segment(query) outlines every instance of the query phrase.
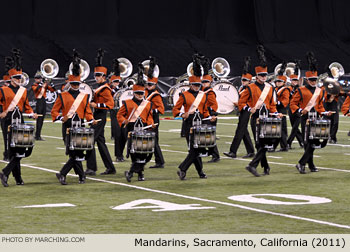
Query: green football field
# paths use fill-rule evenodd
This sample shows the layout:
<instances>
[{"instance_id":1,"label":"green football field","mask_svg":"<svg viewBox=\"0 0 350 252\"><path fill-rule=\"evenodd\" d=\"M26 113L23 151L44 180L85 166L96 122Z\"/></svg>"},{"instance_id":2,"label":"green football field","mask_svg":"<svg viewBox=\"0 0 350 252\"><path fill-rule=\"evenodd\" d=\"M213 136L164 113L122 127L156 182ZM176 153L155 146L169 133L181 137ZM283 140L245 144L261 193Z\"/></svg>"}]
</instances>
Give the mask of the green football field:
<instances>
[{"instance_id":1,"label":"green football field","mask_svg":"<svg viewBox=\"0 0 350 252\"><path fill-rule=\"evenodd\" d=\"M208 163L209 157L202 158L207 179L199 179L194 167L190 167L185 181L180 181L176 173L177 167L186 156L187 150L184 138L180 138L181 120L162 120L160 127L160 143L166 163L164 169L148 169L153 161L146 165L145 174L146 181L140 183L135 175L131 183L126 182L124 171L130 168L130 160L115 164L117 175L107 175L88 176L85 184L78 184L78 179L71 170L71 176L67 176L68 185L64 186L60 185L55 175L67 160L61 135L61 125L52 123L46 118L42 134L46 141L37 141L32 156L22 160L22 175L25 185L17 187L11 174L8 188L0 187L0 233L115 233L274 233L350 233L350 138L346 135L350 127L350 119L341 116L338 135L338 144L331 144L323 149L315 150L315 164L321 171L314 173L299 174L295 166L304 151L296 143L292 144L294 148L288 152L267 153L272 173L268 176L254 177L244 169L250 160L240 158L234 159L226 158L222 153L228 150L237 126L237 118L222 116L217 126L218 146L221 156L221 161L217 163ZM114 161L114 143L110 138L110 127L108 122L105 133L109 149ZM102 161L97 151L98 173L105 171ZM237 156L242 157L246 152L242 143ZM1 168L5 167L5 162L1 160ZM239 198L229 198L240 195L247 195ZM3 147L1 136L1 152ZM260 166L257 170L262 173Z\"/></svg>"}]
</instances>

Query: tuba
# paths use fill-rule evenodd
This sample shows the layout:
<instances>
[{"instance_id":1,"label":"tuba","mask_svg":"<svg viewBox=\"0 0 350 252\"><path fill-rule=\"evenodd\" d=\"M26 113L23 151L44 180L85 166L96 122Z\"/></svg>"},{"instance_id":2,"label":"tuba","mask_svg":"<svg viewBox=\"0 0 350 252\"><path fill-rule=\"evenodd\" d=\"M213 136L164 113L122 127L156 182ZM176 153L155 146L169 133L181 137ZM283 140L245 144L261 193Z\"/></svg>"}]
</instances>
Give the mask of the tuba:
<instances>
[{"instance_id":1,"label":"tuba","mask_svg":"<svg viewBox=\"0 0 350 252\"><path fill-rule=\"evenodd\" d=\"M133 70L133 67L131 61L126 58L121 58L123 57L119 58L118 59L119 63L120 77L124 79L130 76Z\"/></svg>"},{"instance_id":2,"label":"tuba","mask_svg":"<svg viewBox=\"0 0 350 252\"><path fill-rule=\"evenodd\" d=\"M51 79L52 79L57 76L57 75L59 71L59 67L56 61L52 59L46 59L41 63L40 67L40 71L44 78Z\"/></svg>"},{"instance_id":3,"label":"tuba","mask_svg":"<svg viewBox=\"0 0 350 252\"><path fill-rule=\"evenodd\" d=\"M83 81L88 77L90 73L90 69L89 65L85 60L81 59L81 61L79 65L80 65L80 75L81 81ZM69 73L72 74L73 65L73 61L69 66Z\"/></svg>"},{"instance_id":4,"label":"tuba","mask_svg":"<svg viewBox=\"0 0 350 252\"><path fill-rule=\"evenodd\" d=\"M150 61L151 60L146 60L142 62L142 64L144 68L144 76L147 76L148 74L149 67ZM157 64L154 68L153 76L157 78L159 77L160 69L159 71L159 67Z\"/></svg>"},{"instance_id":5,"label":"tuba","mask_svg":"<svg viewBox=\"0 0 350 252\"><path fill-rule=\"evenodd\" d=\"M334 95L338 95L340 93L341 89L341 85L338 81L339 78L343 75L344 75L345 71L343 67L340 63L336 62L332 62L328 67L332 76L330 76L327 72L320 75L317 79L317 86L320 87L324 87L328 94Z\"/></svg>"},{"instance_id":6,"label":"tuba","mask_svg":"<svg viewBox=\"0 0 350 252\"><path fill-rule=\"evenodd\" d=\"M224 78L228 76L230 72L230 66L228 62L223 58L222 57L218 57L213 60L211 66L212 66L212 70L215 76L217 76L220 80L220 78Z\"/></svg>"},{"instance_id":7,"label":"tuba","mask_svg":"<svg viewBox=\"0 0 350 252\"><path fill-rule=\"evenodd\" d=\"M340 63L336 62L334 62L329 65L329 67L330 71L334 79L337 80L343 75L344 75L345 71L343 67Z\"/></svg>"},{"instance_id":8,"label":"tuba","mask_svg":"<svg viewBox=\"0 0 350 252\"><path fill-rule=\"evenodd\" d=\"M22 73L21 83L20 86L27 86L29 82L29 75L27 73L23 72Z\"/></svg>"},{"instance_id":9,"label":"tuba","mask_svg":"<svg viewBox=\"0 0 350 252\"><path fill-rule=\"evenodd\" d=\"M284 75L287 77L287 83L289 82L290 84L290 76L293 74L295 74L294 71L296 64L292 62L288 62L286 68L283 74ZM282 63L281 63L277 65L274 70L274 75L277 76L282 66ZM300 77L300 72L301 72L299 69L297 76L298 74L298 80Z\"/></svg>"}]
</instances>

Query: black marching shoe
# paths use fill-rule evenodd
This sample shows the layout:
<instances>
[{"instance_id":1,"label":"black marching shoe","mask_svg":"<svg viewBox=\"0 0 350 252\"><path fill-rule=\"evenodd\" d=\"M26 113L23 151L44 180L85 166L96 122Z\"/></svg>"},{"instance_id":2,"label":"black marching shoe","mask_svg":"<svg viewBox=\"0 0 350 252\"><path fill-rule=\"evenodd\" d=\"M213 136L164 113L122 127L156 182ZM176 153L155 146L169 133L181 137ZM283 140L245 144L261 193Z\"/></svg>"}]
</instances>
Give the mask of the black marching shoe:
<instances>
[{"instance_id":1,"label":"black marching shoe","mask_svg":"<svg viewBox=\"0 0 350 252\"><path fill-rule=\"evenodd\" d=\"M185 180L186 174L186 172L180 170L178 171L177 172L178 177L179 175L180 180Z\"/></svg>"},{"instance_id":2,"label":"black marching shoe","mask_svg":"<svg viewBox=\"0 0 350 252\"><path fill-rule=\"evenodd\" d=\"M315 167L311 167L309 168L311 172L318 172L319 170Z\"/></svg>"},{"instance_id":3,"label":"black marching shoe","mask_svg":"<svg viewBox=\"0 0 350 252\"><path fill-rule=\"evenodd\" d=\"M132 174L129 173L129 171L125 171L124 174L127 181L127 182L131 182Z\"/></svg>"},{"instance_id":4,"label":"black marching shoe","mask_svg":"<svg viewBox=\"0 0 350 252\"><path fill-rule=\"evenodd\" d=\"M116 174L116 170L107 169L107 170L99 174L101 175L105 175Z\"/></svg>"},{"instance_id":5,"label":"black marching shoe","mask_svg":"<svg viewBox=\"0 0 350 252\"><path fill-rule=\"evenodd\" d=\"M256 155L253 153L249 153L244 156L241 158L252 158Z\"/></svg>"},{"instance_id":6,"label":"black marching shoe","mask_svg":"<svg viewBox=\"0 0 350 252\"><path fill-rule=\"evenodd\" d=\"M155 165L148 167L151 168L164 168L164 164L155 164Z\"/></svg>"},{"instance_id":7,"label":"black marching shoe","mask_svg":"<svg viewBox=\"0 0 350 252\"><path fill-rule=\"evenodd\" d=\"M236 153L230 152L224 152L223 154L228 157L232 158L236 158L237 157Z\"/></svg>"},{"instance_id":8,"label":"black marching shoe","mask_svg":"<svg viewBox=\"0 0 350 252\"><path fill-rule=\"evenodd\" d=\"M2 173L0 171L0 178L1 182L4 187L8 187L9 186L7 182L8 181L8 177Z\"/></svg>"},{"instance_id":9,"label":"black marching shoe","mask_svg":"<svg viewBox=\"0 0 350 252\"><path fill-rule=\"evenodd\" d=\"M77 183L81 184L85 184L85 179L86 179L85 175L83 176L79 176L79 182Z\"/></svg>"},{"instance_id":10,"label":"black marching shoe","mask_svg":"<svg viewBox=\"0 0 350 252\"><path fill-rule=\"evenodd\" d=\"M24 183L21 177L17 178L15 178L16 182L16 185L24 185Z\"/></svg>"},{"instance_id":11,"label":"black marching shoe","mask_svg":"<svg viewBox=\"0 0 350 252\"><path fill-rule=\"evenodd\" d=\"M199 178L202 179L207 179L207 175L203 172L202 171L199 175Z\"/></svg>"},{"instance_id":12,"label":"black marching shoe","mask_svg":"<svg viewBox=\"0 0 350 252\"><path fill-rule=\"evenodd\" d=\"M270 175L270 167L264 167L264 175Z\"/></svg>"},{"instance_id":13,"label":"black marching shoe","mask_svg":"<svg viewBox=\"0 0 350 252\"><path fill-rule=\"evenodd\" d=\"M124 162L125 161L124 157L118 157L116 160L116 162Z\"/></svg>"},{"instance_id":14,"label":"black marching shoe","mask_svg":"<svg viewBox=\"0 0 350 252\"><path fill-rule=\"evenodd\" d=\"M62 185L67 185L66 179L67 178L59 173L56 173L56 176L59 181L61 184Z\"/></svg>"},{"instance_id":15,"label":"black marching shoe","mask_svg":"<svg viewBox=\"0 0 350 252\"><path fill-rule=\"evenodd\" d=\"M215 163L220 161L220 158L218 157L213 157L212 159L207 162L210 163Z\"/></svg>"},{"instance_id":16,"label":"black marching shoe","mask_svg":"<svg viewBox=\"0 0 350 252\"><path fill-rule=\"evenodd\" d=\"M95 176L96 174L96 172L94 170L88 169L85 171L86 176L87 175Z\"/></svg>"},{"instance_id":17,"label":"black marching shoe","mask_svg":"<svg viewBox=\"0 0 350 252\"><path fill-rule=\"evenodd\" d=\"M305 166L300 164L299 162L296 166L296 167L300 174L306 174L305 170Z\"/></svg>"},{"instance_id":18,"label":"black marching shoe","mask_svg":"<svg viewBox=\"0 0 350 252\"><path fill-rule=\"evenodd\" d=\"M247 167L246 165L246 170L253 174L254 176L259 177L260 177L260 175L257 171L255 167L248 165Z\"/></svg>"},{"instance_id":19,"label":"black marching shoe","mask_svg":"<svg viewBox=\"0 0 350 252\"><path fill-rule=\"evenodd\" d=\"M138 173L138 181L145 181L144 174L142 173Z\"/></svg>"}]
</instances>

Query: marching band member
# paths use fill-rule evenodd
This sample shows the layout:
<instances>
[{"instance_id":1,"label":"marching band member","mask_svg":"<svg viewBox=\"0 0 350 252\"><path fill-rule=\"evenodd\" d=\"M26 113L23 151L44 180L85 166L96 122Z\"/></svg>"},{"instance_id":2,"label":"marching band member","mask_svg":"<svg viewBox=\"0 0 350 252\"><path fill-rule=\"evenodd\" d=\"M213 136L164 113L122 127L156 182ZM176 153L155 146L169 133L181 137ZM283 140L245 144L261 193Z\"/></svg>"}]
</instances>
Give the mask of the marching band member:
<instances>
[{"instance_id":1,"label":"marching band member","mask_svg":"<svg viewBox=\"0 0 350 252\"><path fill-rule=\"evenodd\" d=\"M3 76L3 85L1 86L9 86L11 82L11 79L8 72L12 67L13 65L13 61L12 57L5 57L5 72ZM7 140L8 142L7 133L7 129L5 125L5 120L0 118L1 123L1 127L4 143L3 161L9 161L8 152L8 145ZM0 113L3 112L3 107L0 100Z\"/></svg>"},{"instance_id":2,"label":"marching band member","mask_svg":"<svg viewBox=\"0 0 350 252\"><path fill-rule=\"evenodd\" d=\"M300 116L296 113L292 113L292 112L289 105L288 112L288 113L290 121L292 128L291 132L287 140L288 148L289 149L291 149L292 143L295 137L296 137L300 147L304 147L302 133L301 133L299 128L300 122ZM291 101L293 96L297 91L299 87L299 82L300 82L298 74L300 70L300 60L295 60L295 63L294 74L291 74L290 77L291 84L289 87L290 91L290 95L289 100Z\"/></svg>"},{"instance_id":3,"label":"marching band member","mask_svg":"<svg viewBox=\"0 0 350 252\"><path fill-rule=\"evenodd\" d=\"M109 85L106 81L107 72L107 68L102 65L102 61L104 53L103 49L99 49L96 60L96 66L94 70L94 74L97 85L98 83L98 88L94 90L94 96L93 100L90 104L93 109L94 107L94 116L95 120L101 119L101 122L91 127L96 131L94 137L98 147L103 163L106 168L105 172L102 172L101 175L111 174L115 174L116 170L113 164L112 160L105 142L104 132L104 128L106 123L107 111L114 107L114 102ZM86 175L96 175L97 167L96 156L96 152L94 147L91 151L87 151L87 170L85 171Z\"/></svg>"},{"instance_id":4,"label":"marching band member","mask_svg":"<svg viewBox=\"0 0 350 252\"><path fill-rule=\"evenodd\" d=\"M246 110L241 110L239 113L239 118L238 123L234 137L229 152L224 152L224 156L225 155L232 158L237 158L237 151L243 138L243 140L247 153L243 158L247 158L254 157L254 147L251 140L248 129L247 129L250 116L250 112ZM244 62L243 73L241 77L241 82L242 84L239 90L239 94L240 96L250 83L252 79L252 75L247 71L249 71L250 57L246 57Z\"/></svg>"},{"instance_id":5,"label":"marching band member","mask_svg":"<svg viewBox=\"0 0 350 252\"><path fill-rule=\"evenodd\" d=\"M68 82L70 85L70 90L60 93L52 109L51 114L53 121L59 120L63 122L63 126L66 140L66 155L69 155L69 159L56 176L59 181L62 185L67 185L66 176L73 167L75 173L79 175L79 184L85 183L85 175L81 161L84 160L84 154L82 150L70 150L69 146L70 142L68 130L70 128L76 123L80 127L85 117L87 121L91 121L96 125L89 104L89 95L79 92L79 86L81 82L80 75L80 59L74 55L73 64L72 75L69 76ZM62 111L62 115L59 115L60 111Z\"/></svg>"},{"instance_id":6,"label":"marching band member","mask_svg":"<svg viewBox=\"0 0 350 252\"><path fill-rule=\"evenodd\" d=\"M287 77L283 75L286 68L287 64L286 62L283 62L281 67L275 80L275 85L276 85L275 89L277 96L277 111L285 116L282 117L281 134L281 138L274 142L274 151L278 145L279 143L281 147L279 151L288 151L287 139L288 135L287 128L287 119L286 121L287 108L289 104L290 89L289 88L285 86L287 79Z\"/></svg>"},{"instance_id":7,"label":"marching band member","mask_svg":"<svg viewBox=\"0 0 350 252\"><path fill-rule=\"evenodd\" d=\"M307 55L307 59L309 64L309 71L306 72L307 86L299 87L297 91L294 95L291 101L290 106L292 113L298 112L301 116L301 121L302 133L304 137L304 145L305 151L303 155L296 166L296 167L301 174L305 174L305 166L308 162L308 166L311 172L317 172L318 170L314 164L313 159L313 155L315 148L322 148L326 146L328 140L325 140L321 143L319 139L308 139L308 134L307 136L305 128L308 118L316 111L320 115L331 115L331 112L325 111L323 104L324 92L321 88L317 87L316 81L318 76L317 73L317 63L313 53L309 52Z\"/></svg>"},{"instance_id":8,"label":"marching band member","mask_svg":"<svg viewBox=\"0 0 350 252\"><path fill-rule=\"evenodd\" d=\"M241 111L245 110L251 113L251 127L254 135L256 139L256 143L257 153L249 164L246 169L255 176L258 177L260 176L256 169L260 161L262 167L264 168L264 175L269 175L270 169L266 156L267 149L266 144L270 144L270 140L260 139L259 138L256 133L256 128L257 120L259 117L259 113L272 114L278 117L282 115L278 113L276 109L276 103L274 100L274 89L270 84L266 83L267 77L267 65L263 46L259 45L257 49L258 54L260 61L260 65L255 67L256 77L256 82L248 85L248 86L242 93L238 103L239 109Z\"/></svg>"},{"instance_id":9,"label":"marching band member","mask_svg":"<svg viewBox=\"0 0 350 252\"><path fill-rule=\"evenodd\" d=\"M180 169L177 173L180 179L181 180L185 180L187 169L193 164L194 164L198 174L201 179L206 179L207 177L203 171L203 167L202 160L200 155L203 150L198 148L194 148L192 142L190 142L190 130L193 125L193 121L196 113L199 113L200 118L207 117L208 113L206 101L207 97L203 91L200 91L201 85L201 78L200 59L195 54L193 57L193 76L189 76L190 89L186 91L181 93L178 100L173 109L173 116L177 117L181 116L184 120L184 125L186 140L189 147L189 151L187 156L185 160L179 165L179 169ZM184 113L180 112L182 107L184 107Z\"/></svg>"},{"instance_id":10,"label":"marching band member","mask_svg":"<svg viewBox=\"0 0 350 252\"><path fill-rule=\"evenodd\" d=\"M114 109L110 109L111 124L112 132L111 131L113 140L114 138L115 146L114 146L116 161L119 162L125 162L124 158L123 153L127 139L126 140L125 130L119 126L119 124L117 120L117 112L118 112L116 108L112 108ZM110 86L112 93L113 97L116 93L118 91L122 88L119 65L119 61L116 57L114 60L113 58L113 66L114 72L112 76L110 78Z\"/></svg>"},{"instance_id":11,"label":"marching band member","mask_svg":"<svg viewBox=\"0 0 350 252\"><path fill-rule=\"evenodd\" d=\"M341 113L342 111L343 115L349 117L350 115L350 96L348 95L345 100L341 108Z\"/></svg>"},{"instance_id":12,"label":"marching band member","mask_svg":"<svg viewBox=\"0 0 350 252\"><path fill-rule=\"evenodd\" d=\"M46 94L47 90L49 90L54 93L55 89L52 85L48 85L48 84L45 80L43 83L43 78L40 72L38 71L37 71L34 77L35 82L34 83L31 87L34 93L36 100L36 107L35 109L37 114L43 116L38 116L37 120L36 121L36 132L35 139L40 141L44 141L44 140L41 136L41 132L44 120L46 113Z\"/></svg>"},{"instance_id":13,"label":"marching band member","mask_svg":"<svg viewBox=\"0 0 350 252\"><path fill-rule=\"evenodd\" d=\"M152 102L152 109L153 119L155 124L157 123L155 130L154 128L155 136L155 144L154 151L155 161L155 165L148 167L151 168L164 168L164 163L165 163L161 149L159 145L159 126L160 122L159 118L159 114L164 114L165 109L164 106L161 94L156 90L157 85L158 81L158 78L153 76L155 66L157 65L155 57L150 57L150 63L147 75L147 78L145 94L146 100Z\"/></svg>"},{"instance_id":14,"label":"marching band member","mask_svg":"<svg viewBox=\"0 0 350 252\"><path fill-rule=\"evenodd\" d=\"M29 104L28 99L27 92L26 88L21 86L22 82L21 81L23 78L21 64L21 53L19 49L13 49L14 59L14 66L9 70L9 74L11 81L10 86L4 86L0 88L0 100L3 107L3 111L0 115L0 119L4 120L4 125L7 130L12 123L12 116L19 116L21 119L22 124L23 122L23 118L22 113L24 112L33 115L33 118L37 119L37 115L33 111ZM23 157L27 157L31 155L33 147L28 148L14 147L9 146L8 151L10 161L4 169L0 172L0 176L1 182L4 187L8 187L8 175L12 172L14 177L16 181L16 185L24 185L21 175L21 169L20 162ZM8 134L8 140L10 137ZM17 114L19 111L20 115Z\"/></svg>"},{"instance_id":15,"label":"marching band member","mask_svg":"<svg viewBox=\"0 0 350 252\"><path fill-rule=\"evenodd\" d=\"M121 128L125 127L128 137L133 129L134 131L137 127L141 128L147 125L152 125L152 128L156 128L155 127L152 114L152 103L144 98L145 90L143 85L143 74L142 70L143 68L142 64L139 64L139 69L138 80L137 84L133 85L133 98L123 101L123 105L119 110L117 114L118 122ZM127 158L129 153L131 157L132 164L129 171L125 171L125 176L127 181L131 183L131 178L133 177L133 173L138 173L138 181L145 181L143 172L145 164L151 160L152 154L131 153L130 154L131 140L129 137L128 141L127 152Z\"/></svg>"},{"instance_id":16,"label":"marching band member","mask_svg":"<svg viewBox=\"0 0 350 252\"><path fill-rule=\"evenodd\" d=\"M202 62L203 70L203 76L201 81L202 85L202 86L201 90L206 93L207 99L207 108L209 112L209 116L211 116L211 119L209 121L205 121L205 123L215 126L217 125L217 113L218 105L215 92L214 91L211 87L212 79L211 75L209 75L210 64L210 60L207 58L205 58L203 64ZM214 147L212 147L208 148L208 155L212 155L212 159L207 163L212 163L219 162L220 160L220 155L216 144Z\"/></svg>"}]
</instances>

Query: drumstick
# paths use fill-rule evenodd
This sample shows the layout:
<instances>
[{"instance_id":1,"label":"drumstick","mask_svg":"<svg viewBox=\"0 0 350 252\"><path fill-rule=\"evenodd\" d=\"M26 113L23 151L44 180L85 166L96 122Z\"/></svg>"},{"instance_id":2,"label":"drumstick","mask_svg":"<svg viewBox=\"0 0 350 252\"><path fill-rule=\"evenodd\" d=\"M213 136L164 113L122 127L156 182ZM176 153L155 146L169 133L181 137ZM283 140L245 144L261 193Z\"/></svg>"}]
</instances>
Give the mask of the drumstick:
<instances>
[{"instance_id":1,"label":"drumstick","mask_svg":"<svg viewBox=\"0 0 350 252\"><path fill-rule=\"evenodd\" d=\"M209 116L209 117L202 119L202 121L211 120L212 118L212 116Z\"/></svg>"},{"instance_id":2,"label":"drumstick","mask_svg":"<svg viewBox=\"0 0 350 252\"><path fill-rule=\"evenodd\" d=\"M269 113L269 115L277 115L274 113ZM286 114L282 114L283 117L288 115Z\"/></svg>"},{"instance_id":3,"label":"drumstick","mask_svg":"<svg viewBox=\"0 0 350 252\"><path fill-rule=\"evenodd\" d=\"M134 107L132 111L127 120L129 121L133 115L136 109L136 107ZM125 128L127 124L127 123L122 127Z\"/></svg>"},{"instance_id":4,"label":"drumstick","mask_svg":"<svg viewBox=\"0 0 350 252\"><path fill-rule=\"evenodd\" d=\"M82 123L83 126L88 125L92 123L93 123L93 121L89 121L89 122ZM94 120L97 122L101 121L103 119L96 119L98 120Z\"/></svg>"},{"instance_id":5,"label":"drumstick","mask_svg":"<svg viewBox=\"0 0 350 252\"><path fill-rule=\"evenodd\" d=\"M144 127L143 126L142 130L148 129L149 128L153 126L153 125L149 125ZM154 123L155 126L159 124L157 122L155 125Z\"/></svg>"},{"instance_id":6,"label":"drumstick","mask_svg":"<svg viewBox=\"0 0 350 252\"><path fill-rule=\"evenodd\" d=\"M22 116L26 116L31 117L35 114L26 113L22 113ZM37 114L38 117L43 116L45 116L41 114Z\"/></svg>"}]
</instances>

